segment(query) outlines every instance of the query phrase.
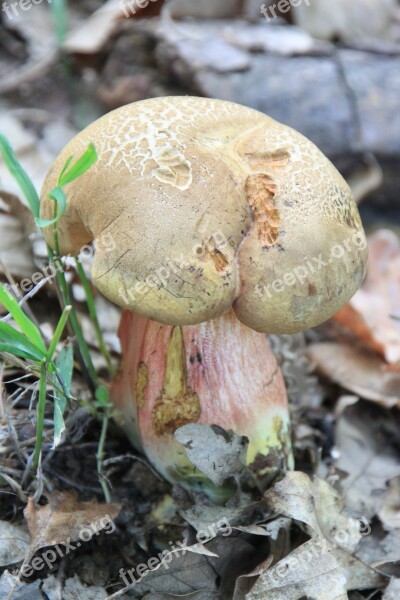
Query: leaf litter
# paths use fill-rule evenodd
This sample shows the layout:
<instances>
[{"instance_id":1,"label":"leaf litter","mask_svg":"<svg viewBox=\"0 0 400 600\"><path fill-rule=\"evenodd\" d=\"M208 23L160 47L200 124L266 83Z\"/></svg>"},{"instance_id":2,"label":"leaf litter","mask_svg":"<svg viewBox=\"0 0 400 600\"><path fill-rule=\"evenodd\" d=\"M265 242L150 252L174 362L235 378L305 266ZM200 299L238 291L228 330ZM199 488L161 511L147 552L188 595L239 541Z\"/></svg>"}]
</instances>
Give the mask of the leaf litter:
<instances>
[{"instance_id":1,"label":"leaf litter","mask_svg":"<svg viewBox=\"0 0 400 600\"><path fill-rule=\"evenodd\" d=\"M362 289L331 321L329 327L296 336L271 336L271 342L285 376L293 412L294 444L298 470L277 481L263 497L249 490L243 459L245 441L225 432L194 425L185 426L176 434L194 463L219 486L229 474L236 482L238 491L226 506L212 506L203 495L192 496L159 480L143 460L141 464L117 429L113 429L106 445L114 502L100 504L101 493L96 482L94 462L89 458L100 430L82 404L75 413L68 408L62 443L57 449L49 445L43 467L42 493L26 482L25 466L34 431L32 416L32 376L7 365L0 403L0 565L4 570L0 580L0 598L14 590L13 598L60 600L122 597L158 600L187 597L197 600L313 599L324 600L359 599L369 597L397 600L400 594L399 453L400 351L399 238L392 230L378 230L369 237L370 269ZM41 245L15 188L2 169L0 183L0 268L3 280L10 276L18 283L37 269L41 259L34 249ZM52 158L76 130L67 118L58 119L56 128L46 94L41 93L44 106L22 115L16 111L6 124L28 171L34 175L38 188ZM34 580L18 578L11 572L43 549L67 541L78 541L81 531L108 515L119 524L113 536L96 537L96 542L57 562L49 575L44 569ZM65 47L80 64L80 52L88 42L85 32L100 24L86 54L106 53L120 27L127 39L135 37L129 24L120 22L116 3L110 2L112 24L100 9L95 20L83 18L79 7L73 7L74 34ZM26 48L36 73L49 73L56 58L54 41L40 31L41 14L15 23L14 34ZM187 541L186 552L174 552L170 563L151 569L142 581L127 587L118 572L139 566L179 541ZM55 306L54 287L48 282L31 304L44 330L53 331L50 316ZM115 358L120 350L114 332L119 312L97 297L102 322ZM20 82L30 86L30 73L22 66L15 74L8 74L1 84L11 90ZM201 544L195 536L225 519L230 524L229 536L220 531ZM75 365L72 397L84 399L82 377ZM86 312L79 312L92 349L97 343ZM84 79L99 85L98 75L86 71L88 56L81 64ZM165 497L170 510L153 515ZM104 583L95 583L96 569L105 573ZM47 414L48 441L51 437L52 417ZM100 373L105 366L99 357L95 365ZM77 281L71 269L70 282L73 287ZM48 13L42 26L49 32ZM14 383L14 379L27 375L27 379ZM164 89L161 81L152 86Z\"/></svg>"}]
</instances>

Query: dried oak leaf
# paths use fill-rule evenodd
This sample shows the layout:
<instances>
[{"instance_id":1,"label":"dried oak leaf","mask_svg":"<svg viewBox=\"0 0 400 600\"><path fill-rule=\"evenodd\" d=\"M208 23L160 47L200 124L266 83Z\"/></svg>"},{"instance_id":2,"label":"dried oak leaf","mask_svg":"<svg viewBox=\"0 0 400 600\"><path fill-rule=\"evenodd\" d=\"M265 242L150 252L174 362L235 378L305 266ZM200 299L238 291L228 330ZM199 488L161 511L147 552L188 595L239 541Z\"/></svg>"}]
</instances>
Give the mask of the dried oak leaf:
<instances>
[{"instance_id":1,"label":"dried oak leaf","mask_svg":"<svg viewBox=\"0 0 400 600\"><path fill-rule=\"evenodd\" d=\"M118 515L121 508L120 504L114 503L100 504L96 501L80 502L73 490L62 492L57 492L47 495L48 504L41 506L35 506L33 498L29 499L24 512L31 538L30 550L32 554L42 547L55 545L77 540L85 528L90 528L94 532L103 530Z\"/></svg>"},{"instance_id":2,"label":"dried oak leaf","mask_svg":"<svg viewBox=\"0 0 400 600\"><path fill-rule=\"evenodd\" d=\"M362 351L344 344L331 342L321 343L312 344L306 349L306 354L316 368L319 373L346 389L351 391L361 397L377 403L386 408L400 407L400 373L387 371L385 362L379 356L369 352Z\"/></svg>"},{"instance_id":3,"label":"dried oak leaf","mask_svg":"<svg viewBox=\"0 0 400 600\"><path fill-rule=\"evenodd\" d=\"M392 231L383 229L378 231L369 237L369 263L367 275L362 287L353 297L348 304L344 307L330 320L342 329L353 334L365 345L381 354L389 364L397 364L400 360L400 320L395 317L400 317L400 241L397 235Z\"/></svg>"},{"instance_id":4,"label":"dried oak leaf","mask_svg":"<svg viewBox=\"0 0 400 600\"><path fill-rule=\"evenodd\" d=\"M341 514L344 507L339 494L327 483L317 478L311 480L306 474L299 472L292 472L265 494L265 498L270 508L280 514L300 522L312 538L297 548L282 560L262 573L250 593L246 594L246 600L260 600L268 597L269 600L297 600L308 596L314 600L344 600L348 598L347 591L384 587L388 580L355 556L355 552L361 538L359 521Z\"/></svg>"}]
</instances>

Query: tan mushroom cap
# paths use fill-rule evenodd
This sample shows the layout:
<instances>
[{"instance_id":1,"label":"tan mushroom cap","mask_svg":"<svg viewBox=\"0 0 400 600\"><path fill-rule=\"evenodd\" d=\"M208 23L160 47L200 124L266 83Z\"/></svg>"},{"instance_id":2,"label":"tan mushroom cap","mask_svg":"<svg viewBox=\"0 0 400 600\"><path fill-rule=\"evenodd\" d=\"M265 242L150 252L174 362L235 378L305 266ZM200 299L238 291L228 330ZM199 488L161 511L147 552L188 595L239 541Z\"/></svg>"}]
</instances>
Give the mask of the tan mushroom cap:
<instances>
[{"instance_id":1,"label":"tan mushroom cap","mask_svg":"<svg viewBox=\"0 0 400 600\"><path fill-rule=\"evenodd\" d=\"M93 282L103 294L117 304L153 320L169 324L195 324L224 315L232 306L241 321L255 330L269 332L295 332L323 322L348 301L362 283L366 265L366 244L358 211L347 184L326 157L305 137L259 112L230 102L192 97L164 97L130 104L107 114L86 128L67 145L50 169L42 190L42 217L51 218L54 208L48 197L69 155L80 156L91 141L95 144L99 158L89 171L66 187L68 209L58 223L60 247L63 254L78 253L83 245L94 240L96 249L93 267ZM52 225L44 230L47 242L53 245L53 230Z\"/></svg>"}]
</instances>

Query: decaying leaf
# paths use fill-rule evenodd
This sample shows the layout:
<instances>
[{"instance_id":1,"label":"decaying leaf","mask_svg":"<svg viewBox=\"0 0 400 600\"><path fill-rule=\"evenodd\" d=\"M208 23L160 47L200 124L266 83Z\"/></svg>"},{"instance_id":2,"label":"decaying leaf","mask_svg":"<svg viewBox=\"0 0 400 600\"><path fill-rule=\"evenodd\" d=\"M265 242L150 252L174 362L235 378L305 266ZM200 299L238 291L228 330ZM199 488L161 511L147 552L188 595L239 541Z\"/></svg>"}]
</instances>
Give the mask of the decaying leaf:
<instances>
[{"instance_id":1,"label":"decaying leaf","mask_svg":"<svg viewBox=\"0 0 400 600\"><path fill-rule=\"evenodd\" d=\"M0 521L0 567L2 567L16 563L24 559L29 547L29 534L20 526L4 521Z\"/></svg>"},{"instance_id":2,"label":"decaying leaf","mask_svg":"<svg viewBox=\"0 0 400 600\"><path fill-rule=\"evenodd\" d=\"M42 547L66 543L80 539L83 530L91 530L93 535L110 526L111 522L118 514L121 507L118 503L99 504L95 501L81 502L73 491L54 492L48 496L48 503L44 506L35 506L34 499L30 498L24 512L31 538L31 544L30 548L32 554Z\"/></svg>"},{"instance_id":3,"label":"decaying leaf","mask_svg":"<svg viewBox=\"0 0 400 600\"><path fill-rule=\"evenodd\" d=\"M187 454L190 461L207 476L216 485L222 485L223 481L230 477L237 478L244 469L246 448L247 444L242 437L217 430L218 429L202 424L187 424L176 430L175 437L185 448Z\"/></svg>"},{"instance_id":4,"label":"decaying leaf","mask_svg":"<svg viewBox=\"0 0 400 600\"><path fill-rule=\"evenodd\" d=\"M209 528L219 522L226 520L233 526L240 524L247 523L251 517L253 511L242 507L231 507L212 505L198 501L189 508L185 507L179 511L183 518L197 531ZM260 503L253 503L251 507L255 510L259 509L261 513ZM251 514L246 516L246 512Z\"/></svg>"},{"instance_id":5,"label":"decaying leaf","mask_svg":"<svg viewBox=\"0 0 400 600\"><path fill-rule=\"evenodd\" d=\"M380 353L388 363L393 364L400 361L400 321L394 317L400 317L400 240L394 232L382 229L376 232L368 238L369 254L369 263L367 276L362 287L344 308L339 311L333 318L333 323L354 334L364 345Z\"/></svg>"},{"instance_id":6,"label":"decaying leaf","mask_svg":"<svg viewBox=\"0 0 400 600\"><path fill-rule=\"evenodd\" d=\"M243 600L250 591L255 583L255 579L259 576L269 568L273 560L272 554L267 560L262 563L255 569L251 572L247 574L239 576L236 583L234 591L233 600Z\"/></svg>"},{"instance_id":7,"label":"decaying leaf","mask_svg":"<svg viewBox=\"0 0 400 600\"><path fill-rule=\"evenodd\" d=\"M400 407L400 373L388 371L384 360L372 353L363 351L351 346L334 342L311 344L306 351L307 356L315 366L318 372L337 384L366 399L377 403L386 408Z\"/></svg>"},{"instance_id":8,"label":"decaying leaf","mask_svg":"<svg viewBox=\"0 0 400 600\"><path fill-rule=\"evenodd\" d=\"M206 594L210 600L215 599L218 589L217 583L218 575L208 562L206 557L201 555L183 551L179 553L169 553L164 559L164 563L160 562L160 558L153 557L153 562L143 563L143 570L138 569L142 565L137 565L138 573L135 568L129 569L119 574L129 590L129 598L142 598L146 594L160 594L164 594L168 597L174 598L177 596L181 597L186 595L197 599L196 592ZM121 593L117 593L110 596L107 600L119 597ZM147 574L144 574L147 569Z\"/></svg>"},{"instance_id":9,"label":"decaying leaf","mask_svg":"<svg viewBox=\"0 0 400 600\"><path fill-rule=\"evenodd\" d=\"M347 590L376 588L385 586L386 578L355 557L355 552L361 538L359 521L342 515L343 503L337 492L325 482L317 478L312 481L306 474L299 472L292 472L265 494L266 500L271 509L304 524L306 531L311 535L311 539L297 548L285 558L263 572L251 591L246 597L247 600L260 600L268 597L269 600L298 600L303 597L310 597L316 600L347 600Z\"/></svg>"}]
</instances>

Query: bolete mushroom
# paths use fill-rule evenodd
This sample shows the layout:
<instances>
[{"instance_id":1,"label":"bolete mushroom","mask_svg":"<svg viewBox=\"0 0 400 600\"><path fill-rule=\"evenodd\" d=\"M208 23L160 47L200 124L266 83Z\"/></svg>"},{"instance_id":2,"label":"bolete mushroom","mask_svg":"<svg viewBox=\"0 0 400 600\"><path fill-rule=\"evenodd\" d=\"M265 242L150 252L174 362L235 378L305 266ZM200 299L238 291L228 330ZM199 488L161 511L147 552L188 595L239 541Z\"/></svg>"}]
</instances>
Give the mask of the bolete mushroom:
<instances>
[{"instance_id":1,"label":"bolete mushroom","mask_svg":"<svg viewBox=\"0 0 400 600\"><path fill-rule=\"evenodd\" d=\"M68 156L81 154L90 142L94 142L100 159L87 173L67 186L68 208L58 222L58 238L62 253L78 253L82 246L93 240L96 248L92 273L94 284L109 299L124 308L120 328L123 356L122 370L110 393L124 416L125 428L133 442L169 480L214 489L211 483L188 461L184 448L174 439L174 431L181 425L194 422L214 424L248 437L247 462L263 480L291 461L289 416L283 380L264 333L294 333L324 322L348 301L363 281L366 265L366 242L360 219L348 185L330 162L307 138L261 113L230 102L194 97L164 97L130 104L105 115L76 136L61 153L48 173L42 192L42 218L52 218L54 207L48 197ZM52 225L45 232L47 242L53 246ZM104 245L100 242L105 235L116 243Z\"/></svg>"}]
</instances>

